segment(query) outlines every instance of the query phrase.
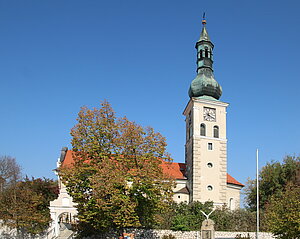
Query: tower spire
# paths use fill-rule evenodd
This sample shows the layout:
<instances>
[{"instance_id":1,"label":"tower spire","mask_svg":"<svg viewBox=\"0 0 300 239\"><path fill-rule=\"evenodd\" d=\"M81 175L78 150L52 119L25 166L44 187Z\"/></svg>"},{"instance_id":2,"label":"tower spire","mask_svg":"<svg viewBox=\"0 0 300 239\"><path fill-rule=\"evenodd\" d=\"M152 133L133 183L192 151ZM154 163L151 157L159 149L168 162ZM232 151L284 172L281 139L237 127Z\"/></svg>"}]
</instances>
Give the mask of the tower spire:
<instances>
[{"instance_id":1,"label":"tower spire","mask_svg":"<svg viewBox=\"0 0 300 239\"><path fill-rule=\"evenodd\" d=\"M210 39L210 38L206 29L206 24L205 13L203 14L202 25L203 25L199 40L196 42L197 56L197 76L192 82L189 90L189 94L190 98L195 97L204 97L209 99L218 100L222 93L222 88L214 78L213 71L213 50L214 46Z\"/></svg>"}]
</instances>

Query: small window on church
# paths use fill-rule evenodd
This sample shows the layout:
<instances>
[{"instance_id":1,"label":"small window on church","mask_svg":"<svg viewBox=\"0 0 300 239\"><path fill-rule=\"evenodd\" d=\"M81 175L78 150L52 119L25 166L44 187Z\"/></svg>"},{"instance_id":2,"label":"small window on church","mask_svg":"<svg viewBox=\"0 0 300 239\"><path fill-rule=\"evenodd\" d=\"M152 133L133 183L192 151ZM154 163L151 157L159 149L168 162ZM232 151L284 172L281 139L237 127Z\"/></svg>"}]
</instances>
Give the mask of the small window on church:
<instances>
[{"instance_id":1,"label":"small window on church","mask_svg":"<svg viewBox=\"0 0 300 239\"><path fill-rule=\"evenodd\" d=\"M229 203L229 208L230 210L234 210L234 199L232 198L230 198Z\"/></svg>"},{"instance_id":2,"label":"small window on church","mask_svg":"<svg viewBox=\"0 0 300 239\"><path fill-rule=\"evenodd\" d=\"M207 162L207 167L210 168L214 167L213 166L213 164L209 162L208 164Z\"/></svg>"},{"instance_id":3,"label":"small window on church","mask_svg":"<svg viewBox=\"0 0 300 239\"><path fill-rule=\"evenodd\" d=\"M218 126L214 126L213 130L214 134L214 138L219 138L219 127Z\"/></svg>"},{"instance_id":4,"label":"small window on church","mask_svg":"<svg viewBox=\"0 0 300 239\"><path fill-rule=\"evenodd\" d=\"M212 143L208 143L208 150L213 150L213 146Z\"/></svg>"},{"instance_id":5,"label":"small window on church","mask_svg":"<svg viewBox=\"0 0 300 239\"><path fill-rule=\"evenodd\" d=\"M180 195L178 195L178 198L180 198Z\"/></svg>"},{"instance_id":6,"label":"small window on church","mask_svg":"<svg viewBox=\"0 0 300 239\"><path fill-rule=\"evenodd\" d=\"M208 185L207 188L208 191L212 191L213 189L214 188L210 185Z\"/></svg>"},{"instance_id":7,"label":"small window on church","mask_svg":"<svg viewBox=\"0 0 300 239\"><path fill-rule=\"evenodd\" d=\"M203 50L200 50L200 59L203 58Z\"/></svg>"},{"instance_id":8,"label":"small window on church","mask_svg":"<svg viewBox=\"0 0 300 239\"><path fill-rule=\"evenodd\" d=\"M208 48L205 48L205 57L208 58Z\"/></svg>"},{"instance_id":9,"label":"small window on church","mask_svg":"<svg viewBox=\"0 0 300 239\"><path fill-rule=\"evenodd\" d=\"M200 135L202 136L206 136L206 127L204 123L203 122L200 126Z\"/></svg>"}]
</instances>

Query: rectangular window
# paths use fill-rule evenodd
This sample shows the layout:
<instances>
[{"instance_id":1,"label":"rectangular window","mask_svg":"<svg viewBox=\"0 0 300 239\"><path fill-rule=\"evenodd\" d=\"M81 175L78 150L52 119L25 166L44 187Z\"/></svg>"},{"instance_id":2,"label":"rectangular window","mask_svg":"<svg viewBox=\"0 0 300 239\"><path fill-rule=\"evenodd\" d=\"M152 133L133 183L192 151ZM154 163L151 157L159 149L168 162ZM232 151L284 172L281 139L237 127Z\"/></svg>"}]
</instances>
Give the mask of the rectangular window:
<instances>
[{"instance_id":1,"label":"rectangular window","mask_svg":"<svg viewBox=\"0 0 300 239\"><path fill-rule=\"evenodd\" d=\"M208 143L208 150L213 150L213 146L212 143Z\"/></svg>"}]
</instances>

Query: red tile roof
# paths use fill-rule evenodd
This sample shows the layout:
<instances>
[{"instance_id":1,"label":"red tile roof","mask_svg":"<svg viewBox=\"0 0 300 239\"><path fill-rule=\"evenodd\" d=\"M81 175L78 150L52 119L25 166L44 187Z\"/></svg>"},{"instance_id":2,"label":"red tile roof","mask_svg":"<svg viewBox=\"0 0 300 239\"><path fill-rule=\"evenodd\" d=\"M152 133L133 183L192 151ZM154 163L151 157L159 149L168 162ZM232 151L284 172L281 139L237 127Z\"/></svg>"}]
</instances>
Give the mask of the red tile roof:
<instances>
[{"instance_id":1,"label":"red tile roof","mask_svg":"<svg viewBox=\"0 0 300 239\"><path fill-rule=\"evenodd\" d=\"M228 184L232 184L244 187L246 185L243 185L243 184L239 182L230 175L227 173L227 182Z\"/></svg>"},{"instance_id":2,"label":"red tile roof","mask_svg":"<svg viewBox=\"0 0 300 239\"><path fill-rule=\"evenodd\" d=\"M186 164L184 163L168 162L164 162L162 163L163 173L166 174L171 177L177 179L186 179L185 174L186 168ZM66 153L64 160L62 162L62 166L71 166L73 163L72 151L70 150L69 149ZM243 187L245 186L243 184L239 182L230 175L227 172L227 184L231 184Z\"/></svg>"}]
</instances>

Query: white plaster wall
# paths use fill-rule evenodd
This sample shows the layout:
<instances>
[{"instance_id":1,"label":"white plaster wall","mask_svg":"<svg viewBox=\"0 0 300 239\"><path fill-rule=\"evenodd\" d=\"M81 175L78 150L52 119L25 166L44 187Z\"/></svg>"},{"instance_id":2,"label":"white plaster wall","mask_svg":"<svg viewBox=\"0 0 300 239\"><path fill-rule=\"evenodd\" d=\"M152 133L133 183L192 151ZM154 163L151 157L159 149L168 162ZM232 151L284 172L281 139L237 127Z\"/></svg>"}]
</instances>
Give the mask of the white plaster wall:
<instances>
[{"instance_id":1,"label":"white plaster wall","mask_svg":"<svg viewBox=\"0 0 300 239\"><path fill-rule=\"evenodd\" d=\"M228 208L232 210L240 208L240 193L241 187L236 186L232 185L228 184L230 185L227 185L227 204ZM230 199L233 199L231 205L230 203Z\"/></svg>"}]
</instances>

